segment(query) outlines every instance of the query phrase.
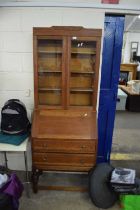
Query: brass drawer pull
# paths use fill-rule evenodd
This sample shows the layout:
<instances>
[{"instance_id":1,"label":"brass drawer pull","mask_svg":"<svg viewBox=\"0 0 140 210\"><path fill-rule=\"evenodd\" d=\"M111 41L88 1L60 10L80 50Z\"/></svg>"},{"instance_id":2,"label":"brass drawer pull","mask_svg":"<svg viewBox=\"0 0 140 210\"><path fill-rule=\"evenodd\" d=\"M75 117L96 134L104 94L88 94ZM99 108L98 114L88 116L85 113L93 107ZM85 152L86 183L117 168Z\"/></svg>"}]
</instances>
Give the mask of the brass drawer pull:
<instances>
[{"instance_id":1,"label":"brass drawer pull","mask_svg":"<svg viewBox=\"0 0 140 210\"><path fill-rule=\"evenodd\" d=\"M84 145L82 145L81 148L82 149L86 148L86 146Z\"/></svg>"},{"instance_id":2,"label":"brass drawer pull","mask_svg":"<svg viewBox=\"0 0 140 210\"><path fill-rule=\"evenodd\" d=\"M47 156L43 157L43 160L46 161L47 160Z\"/></svg>"},{"instance_id":3,"label":"brass drawer pull","mask_svg":"<svg viewBox=\"0 0 140 210\"><path fill-rule=\"evenodd\" d=\"M44 142L43 147L47 147L47 143L45 143Z\"/></svg>"}]
</instances>

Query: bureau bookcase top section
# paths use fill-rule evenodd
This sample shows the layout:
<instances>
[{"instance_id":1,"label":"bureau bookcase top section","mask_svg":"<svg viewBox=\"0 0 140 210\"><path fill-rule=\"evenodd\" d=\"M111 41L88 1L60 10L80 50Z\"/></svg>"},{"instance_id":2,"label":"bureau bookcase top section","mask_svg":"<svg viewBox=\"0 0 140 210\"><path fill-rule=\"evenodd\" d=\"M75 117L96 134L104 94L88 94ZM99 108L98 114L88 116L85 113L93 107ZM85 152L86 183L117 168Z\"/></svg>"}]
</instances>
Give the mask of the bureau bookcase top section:
<instances>
[{"instance_id":1,"label":"bureau bookcase top section","mask_svg":"<svg viewBox=\"0 0 140 210\"><path fill-rule=\"evenodd\" d=\"M34 60L34 72L35 108L56 109L89 109L94 111L96 110L96 106L98 87L98 78L100 54L101 30L99 29L87 29L80 27L64 27L54 26L56 27L44 28L34 28L33 31Z\"/></svg>"}]
</instances>

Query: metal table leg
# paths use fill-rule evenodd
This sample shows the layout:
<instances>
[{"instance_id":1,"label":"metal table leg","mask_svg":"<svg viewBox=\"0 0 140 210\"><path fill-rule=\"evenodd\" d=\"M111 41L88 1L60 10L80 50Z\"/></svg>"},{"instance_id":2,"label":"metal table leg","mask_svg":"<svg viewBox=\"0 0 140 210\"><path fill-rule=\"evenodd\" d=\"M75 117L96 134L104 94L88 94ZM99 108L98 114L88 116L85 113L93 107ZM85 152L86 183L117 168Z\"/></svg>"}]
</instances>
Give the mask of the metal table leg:
<instances>
[{"instance_id":1,"label":"metal table leg","mask_svg":"<svg viewBox=\"0 0 140 210\"><path fill-rule=\"evenodd\" d=\"M26 186L27 186L26 188L27 197L30 197L30 195L29 195L29 183L31 182L29 181L28 164L27 164L27 152L26 151L24 151L24 160L25 160L25 172L26 172ZM28 185L28 186L27 185Z\"/></svg>"},{"instance_id":2,"label":"metal table leg","mask_svg":"<svg viewBox=\"0 0 140 210\"><path fill-rule=\"evenodd\" d=\"M4 155L5 163L6 170L8 170L8 161L6 151L4 151Z\"/></svg>"},{"instance_id":3,"label":"metal table leg","mask_svg":"<svg viewBox=\"0 0 140 210\"><path fill-rule=\"evenodd\" d=\"M26 182L29 183L29 179L28 168L27 159L27 155L25 151L24 152L24 157L25 163L26 177Z\"/></svg>"}]
</instances>

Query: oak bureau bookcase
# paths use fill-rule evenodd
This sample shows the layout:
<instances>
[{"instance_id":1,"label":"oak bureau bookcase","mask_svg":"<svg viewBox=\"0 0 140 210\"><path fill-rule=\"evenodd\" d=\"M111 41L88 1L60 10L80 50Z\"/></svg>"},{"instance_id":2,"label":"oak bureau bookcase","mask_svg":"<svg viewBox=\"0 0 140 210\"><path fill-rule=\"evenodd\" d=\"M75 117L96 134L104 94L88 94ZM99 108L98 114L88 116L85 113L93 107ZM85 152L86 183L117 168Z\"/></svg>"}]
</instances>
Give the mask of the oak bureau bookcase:
<instances>
[{"instance_id":1,"label":"oak bureau bookcase","mask_svg":"<svg viewBox=\"0 0 140 210\"><path fill-rule=\"evenodd\" d=\"M96 165L97 142L97 130L96 107L98 87L98 78L100 54L101 30L99 29L87 29L80 27L55 26L48 28L33 28L33 46L34 68L34 89L35 105L33 117L32 132L32 180L34 192L37 192L39 176L43 171L64 171L87 172Z\"/></svg>"}]
</instances>

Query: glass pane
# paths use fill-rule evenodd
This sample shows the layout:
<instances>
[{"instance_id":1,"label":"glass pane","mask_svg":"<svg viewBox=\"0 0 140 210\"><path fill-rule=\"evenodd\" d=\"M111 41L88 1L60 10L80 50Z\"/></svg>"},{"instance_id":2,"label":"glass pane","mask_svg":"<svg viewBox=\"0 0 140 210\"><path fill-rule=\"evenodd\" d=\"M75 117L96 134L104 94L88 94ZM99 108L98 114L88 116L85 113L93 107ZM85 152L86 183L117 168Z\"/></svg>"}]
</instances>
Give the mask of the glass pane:
<instances>
[{"instance_id":1,"label":"glass pane","mask_svg":"<svg viewBox=\"0 0 140 210\"><path fill-rule=\"evenodd\" d=\"M80 88L87 89L92 89L93 87L93 81L94 77L92 75L86 74L75 74L71 73L70 82L70 88L78 88L82 89Z\"/></svg>"},{"instance_id":2,"label":"glass pane","mask_svg":"<svg viewBox=\"0 0 140 210\"><path fill-rule=\"evenodd\" d=\"M71 44L71 51L70 70L70 105L75 106L91 106L93 105L93 101L94 81L95 66L96 56L96 41L84 41L78 40L75 36L74 40L72 37Z\"/></svg>"},{"instance_id":3,"label":"glass pane","mask_svg":"<svg viewBox=\"0 0 140 210\"><path fill-rule=\"evenodd\" d=\"M38 59L39 57L38 64L38 70L39 72L50 71L61 71L62 61L62 40L47 40L41 39L43 40L38 40Z\"/></svg>"},{"instance_id":4,"label":"glass pane","mask_svg":"<svg viewBox=\"0 0 140 210\"><path fill-rule=\"evenodd\" d=\"M38 42L38 73L39 81L38 79L39 97L39 104L42 105L51 105L49 106L57 105L61 105L62 103L62 47L63 43L62 40L50 39L39 39Z\"/></svg>"},{"instance_id":5,"label":"glass pane","mask_svg":"<svg viewBox=\"0 0 140 210\"><path fill-rule=\"evenodd\" d=\"M94 41L84 41L72 40L71 43L71 57L70 68L71 72L89 72L93 73L95 69L95 65L96 47L96 42Z\"/></svg>"},{"instance_id":6,"label":"glass pane","mask_svg":"<svg viewBox=\"0 0 140 210\"><path fill-rule=\"evenodd\" d=\"M56 106L61 104L61 91L53 91L50 90L46 91L40 91L39 94L39 103L42 105L52 105Z\"/></svg>"},{"instance_id":7,"label":"glass pane","mask_svg":"<svg viewBox=\"0 0 140 210\"><path fill-rule=\"evenodd\" d=\"M92 102L92 92L90 93L81 93L83 92L79 93L75 92L72 91L70 95L70 105L73 106L91 106Z\"/></svg>"},{"instance_id":8,"label":"glass pane","mask_svg":"<svg viewBox=\"0 0 140 210\"><path fill-rule=\"evenodd\" d=\"M55 73L43 73L39 74L39 89L42 88L57 88L61 89L61 74Z\"/></svg>"}]
</instances>

